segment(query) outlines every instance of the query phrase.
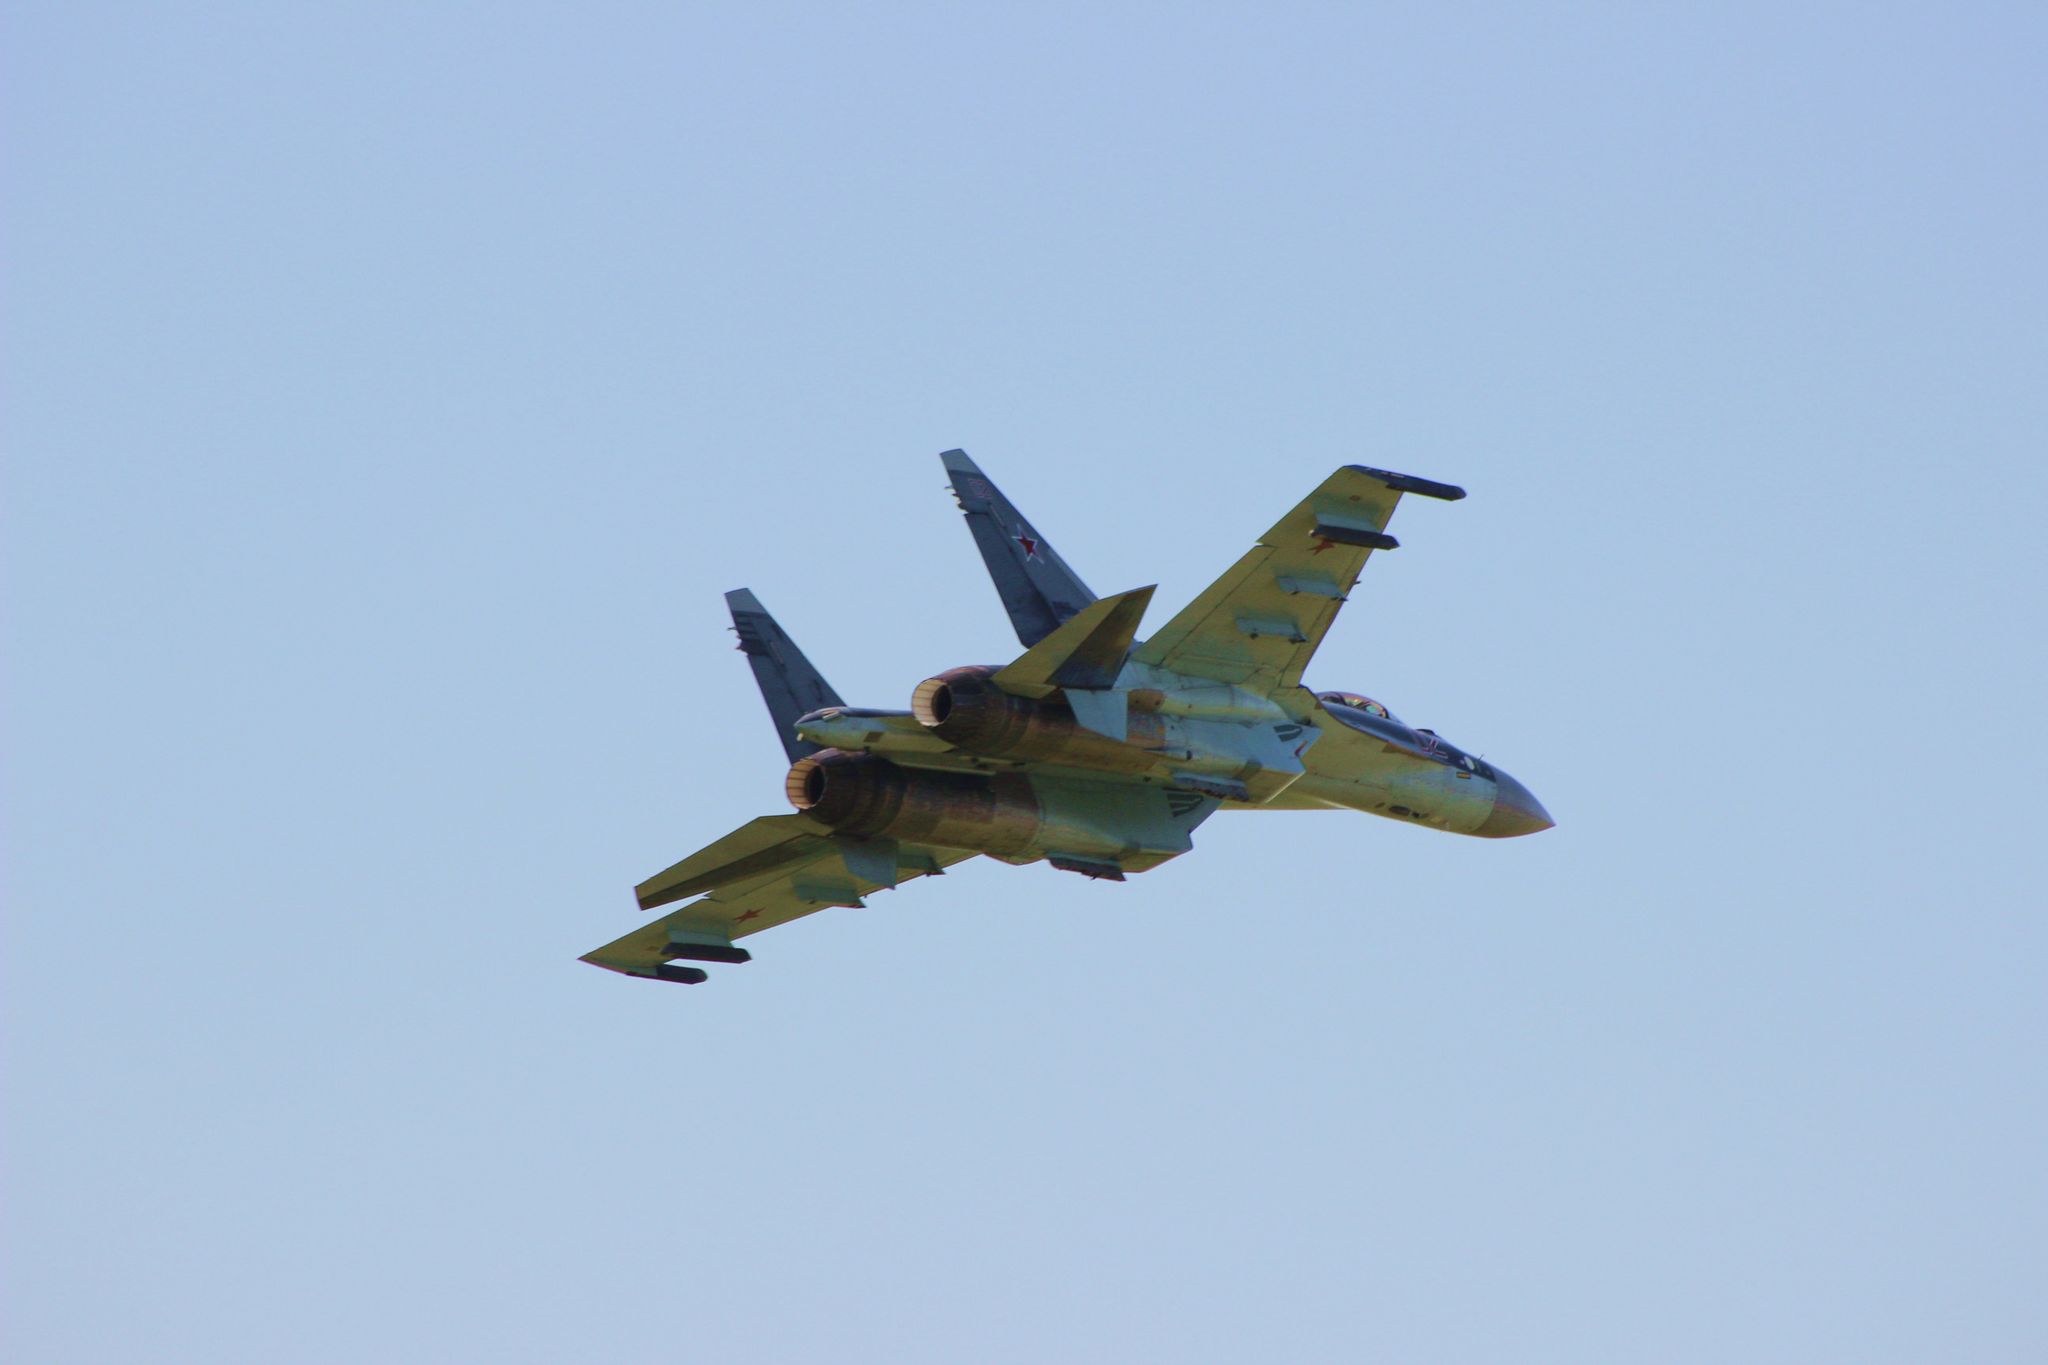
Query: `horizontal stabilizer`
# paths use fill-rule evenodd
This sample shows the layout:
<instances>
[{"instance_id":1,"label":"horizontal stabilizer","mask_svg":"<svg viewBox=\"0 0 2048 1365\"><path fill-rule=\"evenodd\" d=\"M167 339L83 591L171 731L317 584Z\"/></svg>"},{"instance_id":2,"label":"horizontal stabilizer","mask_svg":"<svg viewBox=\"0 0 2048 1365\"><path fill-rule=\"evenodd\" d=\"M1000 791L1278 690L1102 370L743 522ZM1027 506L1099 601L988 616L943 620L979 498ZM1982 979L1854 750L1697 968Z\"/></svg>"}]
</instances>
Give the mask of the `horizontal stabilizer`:
<instances>
[{"instance_id":1,"label":"horizontal stabilizer","mask_svg":"<svg viewBox=\"0 0 2048 1365\"><path fill-rule=\"evenodd\" d=\"M815 710L843 705L843 701L810 663L786 633L749 590L741 589L724 594L739 638L739 649L746 654L780 741L792 762L817 751L818 746L798 738L793 725L798 718Z\"/></svg>"},{"instance_id":2,"label":"horizontal stabilizer","mask_svg":"<svg viewBox=\"0 0 2048 1365\"><path fill-rule=\"evenodd\" d=\"M1021 695L1042 696L1053 688L1100 689L1112 687L1131 650L1138 627L1156 587L1148 586L1094 601L992 677L997 687Z\"/></svg>"},{"instance_id":3,"label":"horizontal stabilizer","mask_svg":"<svg viewBox=\"0 0 2048 1365\"><path fill-rule=\"evenodd\" d=\"M721 886L760 876L815 856L815 850L829 829L801 813L760 817L636 886L636 897L642 910L650 910Z\"/></svg>"},{"instance_id":4,"label":"horizontal stabilizer","mask_svg":"<svg viewBox=\"0 0 2048 1365\"><path fill-rule=\"evenodd\" d=\"M1093 600L1094 595L1059 555L963 451L956 449L941 454L953 491L1021 643L1032 647Z\"/></svg>"}]
</instances>

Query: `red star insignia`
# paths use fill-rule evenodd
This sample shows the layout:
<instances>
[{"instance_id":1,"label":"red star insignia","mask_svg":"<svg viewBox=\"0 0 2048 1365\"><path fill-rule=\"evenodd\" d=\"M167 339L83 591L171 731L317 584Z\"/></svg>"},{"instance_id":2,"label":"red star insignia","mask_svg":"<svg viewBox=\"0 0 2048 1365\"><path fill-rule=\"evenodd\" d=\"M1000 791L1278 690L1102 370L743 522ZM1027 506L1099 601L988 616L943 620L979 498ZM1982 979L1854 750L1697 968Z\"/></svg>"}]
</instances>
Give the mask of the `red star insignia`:
<instances>
[{"instance_id":1,"label":"red star insignia","mask_svg":"<svg viewBox=\"0 0 2048 1365\"><path fill-rule=\"evenodd\" d=\"M1327 538L1319 538L1317 543L1310 551L1311 554L1318 554L1335 546L1335 542Z\"/></svg>"},{"instance_id":2,"label":"red star insignia","mask_svg":"<svg viewBox=\"0 0 2048 1365\"><path fill-rule=\"evenodd\" d=\"M743 923L758 917L762 913L757 909L751 909L736 917L735 923Z\"/></svg>"},{"instance_id":3,"label":"red star insignia","mask_svg":"<svg viewBox=\"0 0 2048 1365\"><path fill-rule=\"evenodd\" d=\"M1037 559L1038 542L1026 534L1020 526L1013 538L1023 547L1028 558Z\"/></svg>"}]
</instances>

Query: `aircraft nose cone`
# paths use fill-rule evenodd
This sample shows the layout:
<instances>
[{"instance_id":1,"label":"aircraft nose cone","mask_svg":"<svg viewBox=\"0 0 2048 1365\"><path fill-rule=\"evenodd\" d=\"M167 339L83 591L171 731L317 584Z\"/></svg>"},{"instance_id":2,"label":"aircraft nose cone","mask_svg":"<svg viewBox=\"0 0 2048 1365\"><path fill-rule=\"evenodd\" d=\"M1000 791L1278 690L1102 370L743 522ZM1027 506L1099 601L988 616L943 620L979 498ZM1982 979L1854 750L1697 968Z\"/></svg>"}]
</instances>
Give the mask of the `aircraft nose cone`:
<instances>
[{"instance_id":1,"label":"aircraft nose cone","mask_svg":"<svg viewBox=\"0 0 2048 1365\"><path fill-rule=\"evenodd\" d=\"M1554 822L1541 804L1526 787L1508 774L1496 770L1497 793L1493 810L1475 833L1481 837L1496 838L1514 837L1534 833L1553 827Z\"/></svg>"}]
</instances>

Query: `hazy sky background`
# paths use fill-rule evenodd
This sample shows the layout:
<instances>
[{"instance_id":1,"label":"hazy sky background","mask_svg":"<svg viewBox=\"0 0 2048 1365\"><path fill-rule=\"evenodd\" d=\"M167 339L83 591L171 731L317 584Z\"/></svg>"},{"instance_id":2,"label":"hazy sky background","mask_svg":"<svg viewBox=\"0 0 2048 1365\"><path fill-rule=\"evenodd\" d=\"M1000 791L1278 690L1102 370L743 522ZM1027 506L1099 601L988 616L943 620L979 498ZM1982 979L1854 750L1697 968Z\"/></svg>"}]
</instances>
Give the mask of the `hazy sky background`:
<instances>
[{"instance_id":1,"label":"hazy sky background","mask_svg":"<svg viewBox=\"0 0 2048 1365\"><path fill-rule=\"evenodd\" d=\"M2048 937L2041 889L2048 304L2048 18L2039 6L20 5L0 33L5 156L5 1354L18 1361L2020 1362L2048 1357ZM920 677L1017 652L934 456L965 445L1099 592L1159 582L1155 628L1336 465L1357 460L1465 485L1465 503L1407 500L1309 680L1369 692L1526 780L1560 822L1541 837L1490 844L1354 815L1218 815L1192 855L1121 886L983 861L755 939L756 960L693 990L619 978L574 959L638 923L631 884L756 814L781 811L782 761L719 600L751 586L851 701L902 707Z\"/></svg>"}]
</instances>

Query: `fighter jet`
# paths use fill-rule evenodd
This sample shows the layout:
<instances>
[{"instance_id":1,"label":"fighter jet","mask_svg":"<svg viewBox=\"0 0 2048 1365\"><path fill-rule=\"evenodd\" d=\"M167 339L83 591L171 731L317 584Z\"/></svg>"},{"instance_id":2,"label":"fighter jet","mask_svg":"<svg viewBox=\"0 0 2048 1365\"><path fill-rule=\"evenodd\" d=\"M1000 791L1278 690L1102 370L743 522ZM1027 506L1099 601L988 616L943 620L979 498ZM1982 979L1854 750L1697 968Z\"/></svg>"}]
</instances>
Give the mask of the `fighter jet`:
<instances>
[{"instance_id":1,"label":"fighter jet","mask_svg":"<svg viewBox=\"0 0 2048 1365\"><path fill-rule=\"evenodd\" d=\"M1398 547L1385 528L1404 494L1454 502L1466 494L1456 486L1364 466L1337 469L1221 577L1147 640L1137 635L1153 586L1099 598L961 449L942 454L951 487L1025 652L1007 664L956 667L915 685L907 711L848 707L749 590L726 594L736 631L791 765L784 790L794 813L760 817L641 883L635 893L643 911L689 902L580 959L625 975L695 985L708 975L688 962L745 963L752 955L738 940L830 907L862 907L864 897L979 855L1018 865L1036 863L1116 882L1190 851L1193 831L1218 810L1348 809L1452 833L1499 839L1542 831L1554 823L1537 799L1515 778L1357 691L1309 691L1301 676L1372 555Z\"/></svg>"}]
</instances>

